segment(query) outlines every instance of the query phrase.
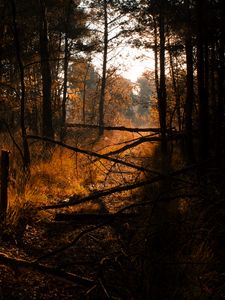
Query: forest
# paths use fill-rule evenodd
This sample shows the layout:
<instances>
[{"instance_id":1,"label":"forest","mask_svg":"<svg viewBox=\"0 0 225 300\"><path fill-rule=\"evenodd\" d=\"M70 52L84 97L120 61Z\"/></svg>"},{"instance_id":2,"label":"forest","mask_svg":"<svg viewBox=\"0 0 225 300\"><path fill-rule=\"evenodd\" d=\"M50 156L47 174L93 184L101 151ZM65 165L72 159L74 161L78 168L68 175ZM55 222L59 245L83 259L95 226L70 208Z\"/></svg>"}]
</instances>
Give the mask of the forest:
<instances>
[{"instance_id":1,"label":"forest","mask_svg":"<svg viewBox=\"0 0 225 300\"><path fill-rule=\"evenodd\" d=\"M45 299L102 300L218 300L225 299L225 63L225 4L222 0L0 0L0 263L0 299L25 300ZM132 63L149 55L154 64L133 81L126 76ZM135 50L142 54L134 59Z\"/></svg>"}]
</instances>

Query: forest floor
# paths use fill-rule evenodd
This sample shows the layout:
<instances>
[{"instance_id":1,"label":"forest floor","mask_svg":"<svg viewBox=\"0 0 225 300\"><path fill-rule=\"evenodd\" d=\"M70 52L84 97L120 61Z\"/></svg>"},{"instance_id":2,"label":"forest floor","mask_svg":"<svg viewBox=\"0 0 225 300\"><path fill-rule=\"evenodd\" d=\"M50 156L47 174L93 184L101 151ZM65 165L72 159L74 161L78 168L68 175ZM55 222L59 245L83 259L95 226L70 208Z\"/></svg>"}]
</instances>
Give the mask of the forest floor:
<instances>
[{"instance_id":1,"label":"forest floor","mask_svg":"<svg viewBox=\"0 0 225 300\"><path fill-rule=\"evenodd\" d=\"M132 170L127 166L120 167L116 162L79 157L69 152L60 152L57 147L51 155L51 162L48 160L34 164L31 182L28 189L23 191L23 202L19 209L10 209L8 222L1 225L0 246L0 299L65 299L78 299L157 300L192 300L225 299L224 268L224 250L225 206L224 169L222 165L217 166L210 160L204 167L201 163L187 165L182 158L180 147L171 145L169 158L162 157L156 146L151 143L142 144L134 149L127 149L114 157L148 169L150 171ZM76 147L85 148L96 153L111 153L136 141L141 136L134 135L124 137L131 142L125 143L119 139L108 135L99 143L87 147L87 140L75 143ZM131 185L137 182L144 182L143 187L117 192L118 188ZM61 205L61 208L43 209L47 205ZM102 191L111 191L104 195Z\"/></svg>"},{"instance_id":2,"label":"forest floor","mask_svg":"<svg viewBox=\"0 0 225 300\"><path fill-rule=\"evenodd\" d=\"M135 277L138 273L134 256L131 260L131 255L128 250L130 248L132 237L140 218L137 214L136 220L133 216L132 219L126 217L124 221L119 218L105 226L101 225L102 221L93 222L93 224L84 224L89 223L88 219L79 222L61 222L45 220L35 222L27 225L21 236L18 227L14 236L12 232L4 234L1 241L1 252L11 258L22 259L34 263L31 267L25 267L18 261L13 262L6 266L1 265L0 282L1 299L110 299L132 299L133 291L138 289L138 283ZM36 268L35 263L39 263L43 265L54 267L53 273L49 272L47 269L40 273L38 268ZM78 280L75 276L67 279L67 273L77 274ZM69 249L63 250L64 246ZM74 241L80 236L76 243ZM80 234L87 232L82 236Z\"/></svg>"}]
</instances>

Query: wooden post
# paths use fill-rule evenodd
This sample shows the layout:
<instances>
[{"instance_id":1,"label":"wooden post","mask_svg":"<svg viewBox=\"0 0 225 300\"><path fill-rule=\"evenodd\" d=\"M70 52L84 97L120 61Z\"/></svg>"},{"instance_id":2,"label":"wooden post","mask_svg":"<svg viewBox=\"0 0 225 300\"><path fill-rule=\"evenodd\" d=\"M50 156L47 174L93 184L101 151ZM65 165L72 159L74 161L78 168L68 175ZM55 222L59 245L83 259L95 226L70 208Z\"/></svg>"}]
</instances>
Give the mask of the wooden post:
<instances>
[{"instance_id":1,"label":"wooden post","mask_svg":"<svg viewBox=\"0 0 225 300\"><path fill-rule=\"evenodd\" d=\"M8 202L8 184L9 166L9 152L4 150L2 150L1 153L1 188L0 207L0 214L1 218L5 219L6 214L7 210Z\"/></svg>"}]
</instances>

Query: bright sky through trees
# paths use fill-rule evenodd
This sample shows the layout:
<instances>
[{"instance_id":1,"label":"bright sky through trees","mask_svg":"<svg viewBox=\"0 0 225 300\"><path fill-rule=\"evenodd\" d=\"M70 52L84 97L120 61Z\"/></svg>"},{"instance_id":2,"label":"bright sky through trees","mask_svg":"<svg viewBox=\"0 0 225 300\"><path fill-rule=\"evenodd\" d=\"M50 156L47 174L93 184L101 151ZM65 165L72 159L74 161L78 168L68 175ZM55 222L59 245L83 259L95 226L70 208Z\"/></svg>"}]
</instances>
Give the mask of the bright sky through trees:
<instances>
[{"instance_id":1,"label":"bright sky through trees","mask_svg":"<svg viewBox=\"0 0 225 300\"><path fill-rule=\"evenodd\" d=\"M149 71L153 71L154 69L154 57L153 52L151 52L151 50L144 51L146 50L132 48L128 45L123 51L123 53L121 57L121 72L124 77L129 79L133 82L136 82L138 78L142 75L143 72L147 70Z\"/></svg>"},{"instance_id":2,"label":"bright sky through trees","mask_svg":"<svg viewBox=\"0 0 225 300\"><path fill-rule=\"evenodd\" d=\"M154 55L152 50L146 50L142 49L134 48L128 45L120 49L113 59L109 61L109 66L117 68L117 73L135 83L145 70L151 71L155 70L154 69ZM101 70L102 58L101 53L94 56L93 63L97 69Z\"/></svg>"},{"instance_id":3,"label":"bright sky through trees","mask_svg":"<svg viewBox=\"0 0 225 300\"><path fill-rule=\"evenodd\" d=\"M135 48L130 45L131 41L129 36L126 37L122 35L120 35L120 31L122 31L124 21L129 20L127 16L122 16L121 14L111 10L110 6L107 7L108 29L108 44L107 65L107 69L116 69L116 73L134 82L142 75L144 71L148 70L153 71L154 69L154 55L152 50L148 49L146 50L142 48ZM104 21L103 23L98 18L97 23L93 23L93 19L92 17L88 26L89 28L99 33L100 37L103 42L104 36ZM102 71L103 57L103 53L99 52L92 57L92 63L97 70L100 75ZM80 7L84 8L87 12L89 9L88 2L81 1ZM102 8L100 4L100 9Z\"/></svg>"}]
</instances>

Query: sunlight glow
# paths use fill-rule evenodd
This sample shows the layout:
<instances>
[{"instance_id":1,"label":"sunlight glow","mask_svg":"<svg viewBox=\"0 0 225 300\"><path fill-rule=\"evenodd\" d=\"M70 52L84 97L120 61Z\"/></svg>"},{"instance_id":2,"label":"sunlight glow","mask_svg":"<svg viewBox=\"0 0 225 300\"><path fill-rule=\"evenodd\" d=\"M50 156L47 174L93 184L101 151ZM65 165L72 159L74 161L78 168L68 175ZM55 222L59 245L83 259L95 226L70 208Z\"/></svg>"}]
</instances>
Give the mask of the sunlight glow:
<instances>
[{"instance_id":1,"label":"sunlight glow","mask_svg":"<svg viewBox=\"0 0 225 300\"><path fill-rule=\"evenodd\" d=\"M135 83L140 76L146 71L153 71L154 69L154 54L152 50L147 50L143 49L133 48L131 46L127 45L120 51L120 55L116 58L114 62L114 66L118 66L119 73L124 77Z\"/></svg>"},{"instance_id":2,"label":"sunlight glow","mask_svg":"<svg viewBox=\"0 0 225 300\"><path fill-rule=\"evenodd\" d=\"M140 76L146 71L154 71L154 54L152 50L139 49L135 49L128 45L119 50L115 51L114 58L108 61L108 68L113 67L117 67L117 73L135 83ZM98 53L93 59L92 61L96 69L98 70L99 74L101 74L102 57L102 53Z\"/></svg>"},{"instance_id":3,"label":"sunlight glow","mask_svg":"<svg viewBox=\"0 0 225 300\"><path fill-rule=\"evenodd\" d=\"M128 45L121 51L119 59L115 60L115 65L118 64L119 69L122 76L130 80L135 83L140 76L146 71L153 71L154 69L154 54L152 50L139 49L135 49L131 47Z\"/></svg>"},{"instance_id":4,"label":"sunlight glow","mask_svg":"<svg viewBox=\"0 0 225 300\"><path fill-rule=\"evenodd\" d=\"M128 69L124 72L123 71L123 76L128 79L132 81L132 82L136 82L138 78L142 75L144 71L148 70L149 71L153 71L154 69L154 61L153 63L152 59L146 60L141 61L137 59L133 60L132 60L130 65Z\"/></svg>"}]
</instances>

